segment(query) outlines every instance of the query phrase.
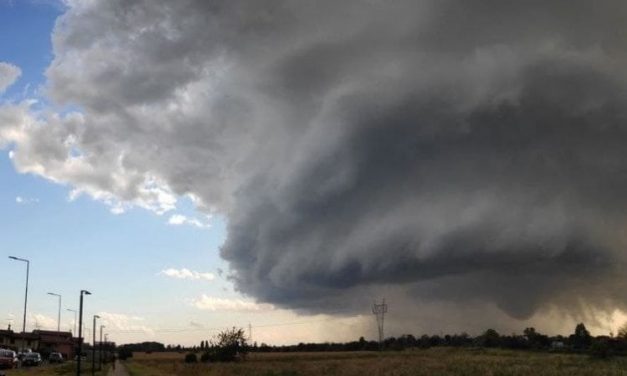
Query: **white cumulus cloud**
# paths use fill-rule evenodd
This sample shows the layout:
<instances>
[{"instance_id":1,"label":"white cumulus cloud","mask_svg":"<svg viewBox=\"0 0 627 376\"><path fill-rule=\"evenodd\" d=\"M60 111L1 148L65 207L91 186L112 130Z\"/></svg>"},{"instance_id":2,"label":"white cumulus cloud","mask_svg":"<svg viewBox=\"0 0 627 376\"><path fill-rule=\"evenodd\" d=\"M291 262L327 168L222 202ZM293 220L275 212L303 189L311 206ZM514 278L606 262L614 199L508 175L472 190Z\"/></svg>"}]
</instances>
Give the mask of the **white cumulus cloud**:
<instances>
[{"instance_id":1,"label":"white cumulus cloud","mask_svg":"<svg viewBox=\"0 0 627 376\"><path fill-rule=\"evenodd\" d=\"M173 225L177 226L184 225L188 225L193 226L199 228L206 228L210 227L210 224L202 221L196 218L191 218L184 215L178 214L174 214L169 217L168 222L169 225Z\"/></svg>"},{"instance_id":2,"label":"white cumulus cloud","mask_svg":"<svg viewBox=\"0 0 627 376\"><path fill-rule=\"evenodd\" d=\"M171 268L167 268L159 273L168 277L180 279L201 280L211 281L215 279L215 275L211 273L207 272L201 272L190 270L186 268L179 269Z\"/></svg>"},{"instance_id":3,"label":"white cumulus cloud","mask_svg":"<svg viewBox=\"0 0 627 376\"><path fill-rule=\"evenodd\" d=\"M153 333L154 331L152 328L144 324L144 318L142 317L135 316L118 313L104 312L97 314L101 317L102 323L106 326L109 331L135 331L147 333Z\"/></svg>"},{"instance_id":4,"label":"white cumulus cloud","mask_svg":"<svg viewBox=\"0 0 627 376\"><path fill-rule=\"evenodd\" d=\"M261 312L274 310L274 306L270 304L261 304L241 299L235 299L221 298L208 296L203 294L200 298L194 299L191 303L191 305L201 310L216 312L220 311L237 312Z\"/></svg>"},{"instance_id":5,"label":"white cumulus cloud","mask_svg":"<svg viewBox=\"0 0 627 376\"><path fill-rule=\"evenodd\" d=\"M48 330L55 329L56 331L57 325L57 319L41 314L36 313L30 315L30 322L34 324L34 328L39 329Z\"/></svg>"},{"instance_id":6,"label":"white cumulus cloud","mask_svg":"<svg viewBox=\"0 0 627 376\"><path fill-rule=\"evenodd\" d=\"M38 203L40 199L36 198L30 198L21 196L17 196L14 201L18 204L25 205Z\"/></svg>"},{"instance_id":7,"label":"white cumulus cloud","mask_svg":"<svg viewBox=\"0 0 627 376\"><path fill-rule=\"evenodd\" d=\"M4 62L0 62L0 94L2 93L20 77L21 73L21 69L14 65Z\"/></svg>"}]
</instances>

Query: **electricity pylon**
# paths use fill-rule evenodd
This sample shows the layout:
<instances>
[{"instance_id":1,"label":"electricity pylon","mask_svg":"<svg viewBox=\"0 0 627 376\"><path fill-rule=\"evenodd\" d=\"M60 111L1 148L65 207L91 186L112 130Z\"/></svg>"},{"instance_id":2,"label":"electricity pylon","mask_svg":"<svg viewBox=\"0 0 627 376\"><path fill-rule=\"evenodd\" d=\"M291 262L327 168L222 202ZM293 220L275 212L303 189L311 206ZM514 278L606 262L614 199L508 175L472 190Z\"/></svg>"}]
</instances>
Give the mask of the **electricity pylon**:
<instances>
[{"instance_id":1,"label":"electricity pylon","mask_svg":"<svg viewBox=\"0 0 627 376\"><path fill-rule=\"evenodd\" d=\"M387 304L385 303L385 299L383 299L381 304L374 303L372 309L374 316L375 314L378 327L379 339L379 344L381 350L383 346L384 334L384 317L387 310Z\"/></svg>"}]
</instances>

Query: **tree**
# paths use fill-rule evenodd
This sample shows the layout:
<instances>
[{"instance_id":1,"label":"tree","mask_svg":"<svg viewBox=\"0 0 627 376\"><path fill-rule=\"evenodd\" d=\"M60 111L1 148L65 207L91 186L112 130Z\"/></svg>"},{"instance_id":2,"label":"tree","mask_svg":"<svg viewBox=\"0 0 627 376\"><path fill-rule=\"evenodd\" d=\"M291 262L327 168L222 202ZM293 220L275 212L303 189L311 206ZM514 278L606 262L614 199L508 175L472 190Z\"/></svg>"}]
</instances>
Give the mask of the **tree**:
<instances>
[{"instance_id":1,"label":"tree","mask_svg":"<svg viewBox=\"0 0 627 376\"><path fill-rule=\"evenodd\" d=\"M592 338L589 332L583 323L580 323L576 326L574 334L570 336L571 343L574 349L586 349L591 345Z\"/></svg>"},{"instance_id":2,"label":"tree","mask_svg":"<svg viewBox=\"0 0 627 376\"><path fill-rule=\"evenodd\" d=\"M480 343L482 346L489 347L495 347L499 346L500 342L500 336L496 330L492 329L488 329L481 337L480 339Z\"/></svg>"},{"instance_id":3,"label":"tree","mask_svg":"<svg viewBox=\"0 0 627 376\"><path fill-rule=\"evenodd\" d=\"M197 357L195 353L187 353L185 357L185 363L196 363L197 361Z\"/></svg>"},{"instance_id":4,"label":"tree","mask_svg":"<svg viewBox=\"0 0 627 376\"><path fill-rule=\"evenodd\" d=\"M617 337L623 339L623 340L627 340L627 323L626 321L619 329L617 335Z\"/></svg>"},{"instance_id":5,"label":"tree","mask_svg":"<svg viewBox=\"0 0 627 376\"><path fill-rule=\"evenodd\" d=\"M548 336L539 333L532 327L524 329L523 333L530 347L537 349L549 347L551 342Z\"/></svg>"},{"instance_id":6,"label":"tree","mask_svg":"<svg viewBox=\"0 0 627 376\"><path fill-rule=\"evenodd\" d=\"M206 359L213 361L227 362L236 360L239 358L244 358L248 351L248 346L246 339L245 331L240 328L233 327L232 329L228 329L219 333L216 337L216 342L211 347L207 353Z\"/></svg>"},{"instance_id":7,"label":"tree","mask_svg":"<svg viewBox=\"0 0 627 376\"><path fill-rule=\"evenodd\" d=\"M367 342L363 336L361 336L358 341L359 345L359 350L365 350L367 346Z\"/></svg>"},{"instance_id":8,"label":"tree","mask_svg":"<svg viewBox=\"0 0 627 376\"><path fill-rule=\"evenodd\" d=\"M535 338L537 334L536 330L532 327L527 327L529 328L525 328L523 332L524 336L530 341L533 341Z\"/></svg>"},{"instance_id":9,"label":"tree","mask_svg":"<svg viewBox=\"0 0 627 376\"><path fill-rule=\"evenodd\" d=\"M131 349L127 346L124 346L124 345L118 348L118 356L120 360L125 360L129 358L133 357L133 353Z\"/></svg>"}]
</instances>

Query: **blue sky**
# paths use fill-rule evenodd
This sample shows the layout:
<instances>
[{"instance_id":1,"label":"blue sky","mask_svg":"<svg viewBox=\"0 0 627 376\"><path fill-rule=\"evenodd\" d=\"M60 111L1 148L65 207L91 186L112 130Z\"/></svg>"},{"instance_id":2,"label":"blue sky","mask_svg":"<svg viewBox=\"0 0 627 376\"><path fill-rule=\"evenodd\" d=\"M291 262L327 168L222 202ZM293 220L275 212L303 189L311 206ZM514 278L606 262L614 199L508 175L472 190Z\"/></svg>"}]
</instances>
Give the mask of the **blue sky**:
<instances>
[{"instance_id":1,"label":"blue sky","mask_svg":"<svg viewBox=\"0 0 627 376\"><path fill-rule=\"evenodd\" d=\"M9 156L9 150L4 150L0 156L0 223L3 245L0 273L3 277L4 294L0 312L3 327L11 319L14 327L21 327L25 265L8 259L8 254L31 259L31 267L27 330L35 326L31 314L37 314L56 319L57 299L45 294L50 291L63 294L63 328L71 327L72 314L64 308L77 308L79 289L89 289L94 295L86 300L86 317L96 312L114 312L148 318L151 326L184 327L194 316L194 310L190 308L188 321L161 320L173 312L182 320L186 313L186 301L202 293L218 296L233 295L231 286L224 280L202 283L171 279L161 274L161 270L187 268L217 275L217 268L226 269L218 254L218 250L225 237L224 222L218 218L211 218L210 228L199 228L187 225L175 226L167 224L168 215L160 216L142 209L132 208L123 214L114 216L106 206L85 196L69 200L70 187L59 185L37 176L17 173ZM55 3L20 1L10 2L2 1L0 5L0 60L18 66L22 72L21 77L2 96L3 101L15 102L32 97L45 101L38 93L38 88L45 84L45 70L52 59L51 34L55 20L64 9ZM175 212L190 216L199 215L187 199L181 199ZM48 322L44 319L38 324L44 328Z\"/></svg>"},{"instance_id":2,"label":"blue sky","mask_svg":"<svg viewBox=\"0 0 627 376\"><path fill-rule=\"evenodd\" d=\"M52 1L48 2L28 1L10 1L2 0L0 4L0 58L4 61L9 62L20 67L22 74L19 80L5 93L5 97L13 98L20 97L25 89L31 94L38 86L44 82L44 71L53 58L50 35L56 19L63 10L62 6Z\"/></svg>"}]
</instances>

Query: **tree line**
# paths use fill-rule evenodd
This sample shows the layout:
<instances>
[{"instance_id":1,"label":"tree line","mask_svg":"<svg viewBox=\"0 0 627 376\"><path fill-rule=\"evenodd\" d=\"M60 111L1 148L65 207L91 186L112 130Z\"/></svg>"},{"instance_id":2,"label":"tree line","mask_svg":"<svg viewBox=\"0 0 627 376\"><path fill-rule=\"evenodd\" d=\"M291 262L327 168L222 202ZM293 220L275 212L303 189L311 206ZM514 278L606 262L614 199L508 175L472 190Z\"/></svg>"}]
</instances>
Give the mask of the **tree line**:
<instances>
[{"instance_id":1,"label":"tree line","mask_svg":"<svg viewBox=\"0 0 627 376\"><path fill-rule=\"evenodd\" d=\"M209 354L206 357L219 359L225 357L232 358L237 354L244 354L250 352L315 352L338 351L364 351L391 350L396 351L414 348L426 348L442 346L453 347L474 347L545 351L574 352L588 352L595 356L604 357L612 355L627 355L627 326L621 328L616 336L592 336L583 323L578 323L572 334L567 336L558 335L550 336L539 332L533 327L525 328L521 334L502 335L492 328L475 337L465 333L441 335L428 335L416 336L409 334L386 338L381 345L376 341L369 341L362 337L355 341L340 343L301 343L293 345L285 345L249 344L243 330L238 328L227 330L217 336L217 340L202 340L198 346L185 347L180 345L166 345L156 342L145 342L118 346L118 352L127 356L133 352L148 352L171 351Z\"/></svg>"},{"instance_id":2,"label":"tree line","mask_svg":"<svg viewBox=\"0 0 627 376\"><path fill-rule=\"evenodd\" d=\"M592 336L583 323L579 323L572 334L567 336L559 335L550 336L539 332L533 327L525 328L522 334L503 335L493 329L489 329L477 336L472 336L466 333L441 335L428 335L416 336L409 334L386 338L381 345L376 341L368 341L361 337L356 341L341 343L300 343L295 345L273 346L262 343L261 345L253 344L248 351L255 352L295 352L354 351L401 350L415 348L426 348L442 346L453 347L475 347L526 350L568 352L589 352L593 355L603 357L613 354L627 355L627 327L622 328L616 336Z\"/></svg>"}]
</instances>

